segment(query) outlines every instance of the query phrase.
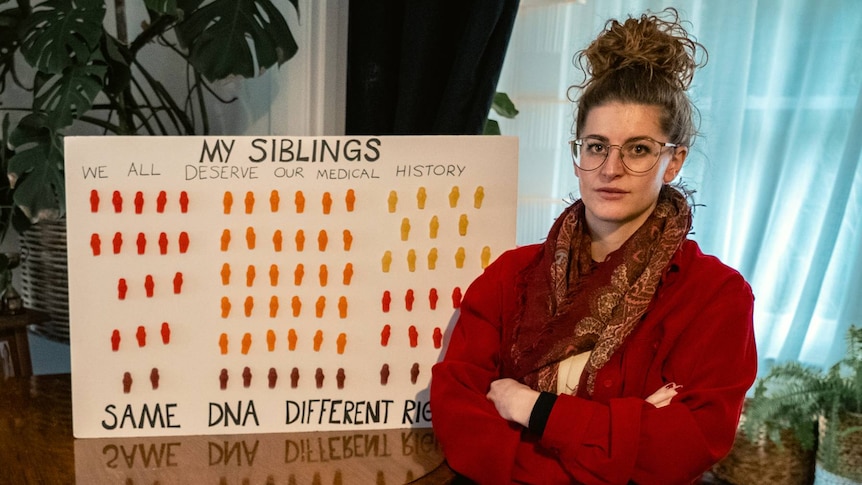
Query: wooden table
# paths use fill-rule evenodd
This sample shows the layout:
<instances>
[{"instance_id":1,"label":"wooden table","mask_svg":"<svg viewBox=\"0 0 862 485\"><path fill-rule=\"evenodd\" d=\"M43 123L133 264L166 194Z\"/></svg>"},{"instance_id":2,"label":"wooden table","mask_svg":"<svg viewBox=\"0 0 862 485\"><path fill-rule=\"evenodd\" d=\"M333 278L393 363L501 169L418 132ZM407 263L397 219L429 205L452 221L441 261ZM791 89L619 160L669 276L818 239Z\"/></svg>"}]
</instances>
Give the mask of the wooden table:
<instances>
[{"instance_id":1,"label":"wooden table","mask_svg":"<svg viewBox=\"0 0 862 485\"><path fill-rule=\"evenodd\" d=\"M454 473L444 464L442 451L431 429L407 429L355 432L326 432L144 438L74 439L72 433L71 380L68 374L0 379L0 483L21 484L211 484L216 485L389 484L412 483L422 485L454 484ZM703 485L726 485L708 474L698 484Z\"/></svg>"},{"instance_id":2,"label":"wooden table","mask_svg":"<svg viewBox=\"0 0 862 485\"><path fill-rule=\"evenodd\" d=\"M71 396L71 377L67 374L0 379L0 483L29 484L193 484L402 484L444 484L452 482L453 475L443 464L442 452L431 429L408 429L354 432L273 433L267 434L146 438L74 439L72 435Z\"/></svg>"}]
</instances>

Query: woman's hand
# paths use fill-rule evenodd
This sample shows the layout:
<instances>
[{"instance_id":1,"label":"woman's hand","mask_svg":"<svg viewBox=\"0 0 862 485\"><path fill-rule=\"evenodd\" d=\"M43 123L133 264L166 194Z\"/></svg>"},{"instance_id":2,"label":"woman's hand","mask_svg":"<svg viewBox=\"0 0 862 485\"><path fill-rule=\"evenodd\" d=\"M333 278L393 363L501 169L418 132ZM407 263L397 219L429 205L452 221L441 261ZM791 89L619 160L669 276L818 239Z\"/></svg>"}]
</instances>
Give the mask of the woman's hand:
<instances>
[{"instance_id":1,"label":"woman's hand","mask_svg":"<svg viewBox=\"0 0 862 485\"><path fill-rule=\"evenodd\" d=\"M673 397L677 395L677 390L683 387L674 383L670 383L660 388L645 400L657 408L663 407L670 404Z\"/></svg>"},{"instance_id":2,"label":"woman's hand","mask_svg":"<svg viewBox=\"0 0 862 485\"><path fill-rule=\"evenodd\" d=\"M515 422L525 427L528 426L531 413L536 401L539 397L540 393L523 384L509 378L505 378L494 381L490 384L490 389L486 396L494 405L500 416L509 421Z\"/></svg>"}]
</instances>

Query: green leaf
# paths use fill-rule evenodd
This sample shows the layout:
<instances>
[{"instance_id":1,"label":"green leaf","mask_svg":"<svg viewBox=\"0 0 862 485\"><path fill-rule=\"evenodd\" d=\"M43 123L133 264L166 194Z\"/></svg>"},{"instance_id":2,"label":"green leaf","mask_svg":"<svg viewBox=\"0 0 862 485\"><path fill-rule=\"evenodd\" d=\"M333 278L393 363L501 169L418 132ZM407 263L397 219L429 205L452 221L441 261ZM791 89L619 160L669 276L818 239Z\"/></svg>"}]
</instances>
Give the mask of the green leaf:
<instances>
[{"instance_id":1,"label":"green leaf","mask_svg":"<svg viewBox=\"0 0 862 485\"><path fill-rule=\"evenodd\" d=\"M485 135L501 135L501 131L499 127L499 123L495 120L489 119L486 122L483 133Z\"/></svg>"},{"instance_id":2,"label":"green leaf","mask_svg":"<svg viewBox=\"0 0 862 485\"><path fill-rule=\"evenodd\" d=\"M10 148L14 150L33 144L37 144L50 139L52 134L52 130L46 115L39 113L31 113L20 120L18 124L9 135L8 143Z\"/></svg>"},{"instance_id":3,"label":"green leaf","mask_svg":"<svg viewBox=\"0 0 862 485\"><path fill-rule=\"evenodd\" d=\"M503 117L509 119L514 118L519 112L507 94L502 92L496 92L492 102L492 108L494 112Z\"/></svg>"},{"instance_id":4,"label":"green leaf","mask_svg":"<svg viewBox=\"0 0 862 485\"><path fill-rule=\"evenodd\" d=\"M16 151L15 155L9 159L8 174L15 182L13 200L33 223L43 219L55 218L65 213L65 191L64 187L62 137L51 129L50 122L44 114L30 114L22 119L17 127L10 135L9 143Z\"/></svg>"},{"instance_id":5,"label":"green leaf","mask_svg":"<svg viewBox=\"0 0 862 485\"><path fill-rule=\"evenodd\" d=\"M62 74L48 77L44 75L38 75L37 87L33 102L33 109L47 112L52 127L56 130L72 125L73 120L83 115L90 110L96 97L101 91L107 68L103 65L86 65L82 66L69 66Z\"/></svg>"},{"instance_id":6,"label":"green leaf","mask_svg":"<svg viewBox=\"0 0 862 485\"><path fill-rule=\"evenodd\" d=\"M102 25L105 14L105 6L103 0L49 0L34 7L33 11L25 27L26 31L22 40L21 52L30 65L43 72L57 74L73 64L85 64L89 61L91 53L96 49L103 32Z\"/></svg>"},{"instance_id":7,"label":"green leaf","mask_svg":"<svg viewBox=\"0 0 862 485\"><path fill-rule=\"evenodd\" d=\"M145 5L147 9L156 12L160 14L176 15L178 6L177 5L177 0L145 0Z\"/></svg>"},{"instance_id":8,"label":"green leaf","mask_svg":"<svg viewBox=\"0 0 862 485\"><path fill-rule=\"evenodd\" d=\"M190 62L206 79L213 81L235 75L251 78L276 64L281 65L295 55L298 49L296 42L284 18L270 0L215 0L189 14L176 26L181 42L189 48Z\"/></svg>"},{"instance_id":9,"label":"green leaf","mask_svg":"<svg viewBox=\"0 0 862 485\"><path fill-rule=\"evenodd\" d=\"M64 213L65 190L62 170L52 169L49 164L62 163L62 154L57 154L53 152L45 153L45 146L38 146L20 152L13 156L10 165L27 166L31 167L18 181L13 197L15 203L33 223L46 219L55 219Z\"/></svg>"}]
</instances>

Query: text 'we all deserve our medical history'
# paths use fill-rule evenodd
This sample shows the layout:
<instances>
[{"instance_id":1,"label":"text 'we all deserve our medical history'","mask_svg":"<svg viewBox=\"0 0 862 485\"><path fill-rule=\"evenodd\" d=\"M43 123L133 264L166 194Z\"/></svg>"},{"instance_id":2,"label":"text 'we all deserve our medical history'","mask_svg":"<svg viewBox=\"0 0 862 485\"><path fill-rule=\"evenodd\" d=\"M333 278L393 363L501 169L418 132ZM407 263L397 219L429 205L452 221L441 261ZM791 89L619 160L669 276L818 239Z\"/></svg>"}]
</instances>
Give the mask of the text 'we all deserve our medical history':
<instances>
[{"instance_id":1,"label":"text 'we all deserve our medical history'","mask_svg":"<svg viewBox=\"0 0 862 485\"><path fill-rule=\"evenodd\" d=\"M196 160L182 165L182 179L186 181L229 180L253 180L272 177L276 179L347 180L370 180L392 178L461 178L467 169L466 164L443 161L431 161L419 163L391 163L384 167L378 163L384 155L385 143L379 138L298 139L288 138L255 138L248 140L241 138L247 145L239 146L236 139L203 139ZM108 179L116 177L168 177L177 176L163 165L155 161L143 163L132 162L107 165L103 164L81 165L81 175L83 179Z\"/></svg>"}]
</instances>

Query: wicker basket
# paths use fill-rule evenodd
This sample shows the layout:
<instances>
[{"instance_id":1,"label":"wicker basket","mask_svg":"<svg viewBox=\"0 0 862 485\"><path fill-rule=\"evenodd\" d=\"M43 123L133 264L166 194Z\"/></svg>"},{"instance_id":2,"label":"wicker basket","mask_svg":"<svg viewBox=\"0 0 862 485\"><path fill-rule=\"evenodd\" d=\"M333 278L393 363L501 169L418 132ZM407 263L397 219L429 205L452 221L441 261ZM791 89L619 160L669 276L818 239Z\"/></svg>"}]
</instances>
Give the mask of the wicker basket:
<instances>
[{"instance_id":1,"label":"wicker basket","mask_svg":"<svg viewBox=\"0 0 862 485\"><path fill-rule=\"evenodd\" d=\"M69 317L66 233L66 220L62 219L57 221L41 221L24 231L20 240L22 256L21 269L21 291L24 302L27 307L47 313L51 317L48 321L34 326L33 332L50 340L65 343L69 343Z\"/></svg>"},{"instance_id":2,"label":"wicker basket","mask_svg":"<svg viewBox=\"0 0 862 485\"><path fill-rule=\"evenodd\" d=\"M815 460L815 450L803 450L801 445L790 430L781 431L781 446L775 444L766 437L766 432L761 433L757 440L753 441L739 429L732 449L728 456L713 467L712 472L717 478L735 485L810 485L814 482Z\"/></svg>"},{"instance_id":3,"label":"wicker basket","mask_svg":"<svg viewBox=\"0 0 862 485\"><path fill-rule=\"evenodd\" d=\"M839 418L837 428L825 417L821 416L819 422L819 437L822 444L834 439L836 452L833 457L828 456L822 445L818 451L818 466L816 484L831 485L862 485L862 413L842 413ZM836 436L828 436L829 433L842 433ZM856 428L853 432L845 433L850 428Z\"/></svg>"}]
</instances>

